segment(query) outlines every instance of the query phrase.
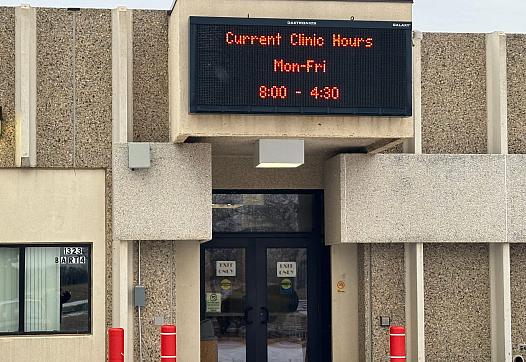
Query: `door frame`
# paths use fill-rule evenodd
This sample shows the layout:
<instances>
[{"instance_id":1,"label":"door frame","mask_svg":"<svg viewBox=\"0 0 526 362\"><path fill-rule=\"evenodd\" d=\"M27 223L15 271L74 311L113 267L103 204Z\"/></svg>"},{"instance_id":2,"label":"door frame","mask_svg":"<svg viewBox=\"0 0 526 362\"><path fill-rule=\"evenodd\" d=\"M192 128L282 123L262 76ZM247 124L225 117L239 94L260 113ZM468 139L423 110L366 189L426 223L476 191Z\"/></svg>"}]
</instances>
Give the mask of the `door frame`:
<instances>
[{"instance_id":1,"label":"door frame","mask_svg":"<svg viewBox=\"0 0 526 362\"><path fill-rule=\"evenodd\" d=\"M310 362L317 361L327 361L332 360L331 337L331 289L330 247L324 244L323 190L213 190L213 194L313 194L313 203L312 232L229 232L213 233L212 240L201 245L200 258L200 314L202 320L205 314L204 287L205 266L204 259L204 249L214 243L213 247L228 247L233 248L238 247L246 249L246 258L249 258L250 249L255 253L254 258L258 264L258 268L266 268L266 258L256 259L259 248L282 248L306 247L308 260L316 259L318 263L308 263L308 289L315 289L310 295L314 299L313 303L318 307L317 311L308 313L308 324L316 326L317 330L308 332L308 345L317 347L314 352L309 352ZM258 295L256 288L256 283L249 283L248 280L256 280L257 276L247 267L246 272L246 290L248 296L249 290L254 296ZM254 242L258 239L271 239L264 243L253 248L246 247L247 238ZM249 350L249 341L247 336L247 356L252 355L248 352L253 352L259 355L263 351L252 351L254 347ZM262 337L259 341L251 341L253 346L264 346ZM262 300L256 300L254 304L258 305ZM312 247L317 240L318 248ZM255 323L258 318L254 318Z\"/></svg>"}]
</instances>

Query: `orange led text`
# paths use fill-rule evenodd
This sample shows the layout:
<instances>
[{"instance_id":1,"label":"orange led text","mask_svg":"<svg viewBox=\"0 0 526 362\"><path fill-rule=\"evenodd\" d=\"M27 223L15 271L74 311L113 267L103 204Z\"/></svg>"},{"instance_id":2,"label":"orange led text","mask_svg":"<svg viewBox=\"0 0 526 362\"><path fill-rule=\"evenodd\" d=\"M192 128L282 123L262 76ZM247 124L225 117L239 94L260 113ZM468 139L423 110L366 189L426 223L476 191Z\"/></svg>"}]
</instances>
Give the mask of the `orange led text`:
<instances>
[{"instance_id":1,"label":"orange led text","mask_svg":"<svg viewBox=\"0 0 526 362\"><path fill-rule=\"evenodd\" d=\"M295 73L305 72L307 73L311 72L318 73L325 73L327 70L327 65L326 60L322 60L321 62L317 62L311 59L306 60L304 63L291 62L287 62L282 59L274 59L273 66L274 72Z\"/></svg>"},{"instance_id":2,"label":"orange led text","mask_svg":"<svg viewBox=\"0 0 526 362\"><path fill-rule=\"evenodd\" d=\"M333 47L349 47L360 48L362 47L369 48L373 47L373 38L351 37L345 37L340 34L332 34L332 43Z\"/></svg>"},{"instance_id":3,"label":"orange led text","mask_svg":"<svg viewBox=\"0 0 526 362\"><path fill-rule=\"evenodd\" d=\"M302 46L319 47L323 47L325 43L325 42L324 38L320 36L316 36L316 33L311 36L306 35L302 33L298 34L293 32L290 36L290 44L293 46Z\"/></svg>"},{"instance_id":4,"label":"orange led text","mask_svg":"<svg viewBox=\"0 0 526 362\"><path fill-rule=\"evenodd\" d=\"M280 33L269 35L248 35L236 34L230 31L225 34L225 40L227 44L232 45L250 45L273 46L280 46L282 37Z\"/></svg>"}]
</instances>

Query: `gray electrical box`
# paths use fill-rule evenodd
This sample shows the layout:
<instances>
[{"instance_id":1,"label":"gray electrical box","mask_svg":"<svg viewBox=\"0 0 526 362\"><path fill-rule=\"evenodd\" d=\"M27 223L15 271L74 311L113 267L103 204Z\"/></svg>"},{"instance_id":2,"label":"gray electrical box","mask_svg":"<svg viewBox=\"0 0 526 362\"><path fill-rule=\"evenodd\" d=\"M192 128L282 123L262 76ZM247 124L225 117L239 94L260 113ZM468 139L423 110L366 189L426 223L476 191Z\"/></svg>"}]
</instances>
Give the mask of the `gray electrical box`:
<instances>
[{"instance_id":1,"label":"gray electrical box","mask_svg":"<svg viewBox=\"0 0 526 362\"><path fill-rule=\"evenodd\" d=\"M150 144L146 143L130 142L128 145L128 159L129 163L128 167L133 170L138 169L144 169L150 167Z\"/></svg>"},{"instance_id":2,"label":"gray electrical box","mask_svg":"<svg viewBox=\"0 0 526 362\"><path fill-rule=\"evenodd\" d=\"M145 290L144 286L140 285L136 285L134 288L134 303L135 307L144 307L145 303Z\"/></svg>"}]
</instances>

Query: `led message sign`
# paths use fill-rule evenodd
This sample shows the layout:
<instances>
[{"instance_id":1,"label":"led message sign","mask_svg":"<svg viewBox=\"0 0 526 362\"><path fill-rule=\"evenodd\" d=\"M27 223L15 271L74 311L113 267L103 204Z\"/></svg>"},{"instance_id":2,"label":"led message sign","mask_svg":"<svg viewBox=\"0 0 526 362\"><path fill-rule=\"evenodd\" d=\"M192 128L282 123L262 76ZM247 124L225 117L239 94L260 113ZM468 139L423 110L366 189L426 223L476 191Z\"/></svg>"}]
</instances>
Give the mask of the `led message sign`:
<instances>
[{"instance_id":1,"label":"led message sign","mask_svg":"<svg viewBox=\"0 0 526 362\"><path fill-rule=\"evenodd\" d=\"M381 22L265 19L190 17L190 112L259 113L336 114L410 116L412 108L411 68L411 23Z\"/></svg>"}]
</instances>

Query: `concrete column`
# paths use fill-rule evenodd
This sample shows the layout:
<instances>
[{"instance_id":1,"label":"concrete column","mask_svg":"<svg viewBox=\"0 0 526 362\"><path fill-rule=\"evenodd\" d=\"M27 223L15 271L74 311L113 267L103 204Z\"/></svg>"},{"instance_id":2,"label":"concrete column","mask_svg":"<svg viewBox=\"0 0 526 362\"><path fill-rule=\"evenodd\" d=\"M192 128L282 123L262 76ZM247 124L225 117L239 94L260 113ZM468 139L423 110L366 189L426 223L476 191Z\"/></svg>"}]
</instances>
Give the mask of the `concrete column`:
<instances>
[{"instance_id":1,"label":"concrete column","mask_svg":"<svg viewBox=\"0 0 526 362\"><path fill-rule=\"evenodd\" d=\"M511 326L511 304L510 281L510 260L509 243L491 243L489 248L490 280L491 308L491 351L492 356L491 360L494 362L503 361L511 361L512 355Z\"/></svg>"},{"instance_id":2,"label":"concrete column","mask_svg":"<svg viewBox=\"0 0 526 362\"><path fill-rule=\"evenodd\" d=\"M132 90L133 78L133 51L132 42L133 34L132 11L120 6L119 8L112 10L112 125L113 143L126 143L133 140L133 94ZM112 247L112 326L125 328L125 362L133 361L133 330L134 322L133 289L133 249L130 241L113 240Z\"/></svg>"},{"instance_id":3,"label":"concrete column","mask_svg":"<svg viewBox=\"0 0 526 362\"><path fill-rule=\"evenodd\" d=\"M112 10L112 104L113 126L113 143L125 143L133 140L133 42L133 12L124 7L120 7Z\"/></svg>"},{"instance_id":4,"label":"concrete column","mask_svg":"<svg viewBox=\"0 0 526 362\"><path fill-rule=\"evenodd\" d=\"M405 250L406 290L406 335L406 351L409 361L425 361L425 341L424 318L424 283L423 252L423 243L406 243Z\"/></svg>"},{"instance_id":5,"label":"concrete column","mask_svg":"<svg viewBox=\"0 0 526 362\"><path fill-rule=\"evenodd\" d=\"M405 269L406 299L405 303L406 327L406 351L409 361L416 361L420 362L425 361L425 341L424 318L424 282L423 243L406 243L404 255ZM413 35L413 107L414 129L414 138L404 142L404 152L418 154L422 154L421 119L421 49L422 33L416 30Z\"/></svg>"},{"instance_id":6,"label":"concrete column","mask_svg":"<svg viewBox=\"0 0 526 362\"><path fill-rule=\"evenodd\" d=\"M499 32L495 32L486 35L486 53L487 109L488 149L488 153L493 154L508 154L507 128L507 88L506 37L505 33Z\"/></svg>"},{"instance_id":7,"label":"concrete column","mask_svg":"<svg viewBox=\"0 0 526 362\"><path fill-rule=\"evenodd\" d=\"M422 125L421 114L421 93L422 95L421 86L421 43L423 36L422 32L418 31L413 31L413 52L412 56L413 68L413 108L414 130L414 137L405 141L404 140L403 149L404 153L408 153L421 154L422 152L421 123Z\"/></svg>"},{"instance_id":8,"label":"concrete column","mask_svg":"<svg viewBox=\"0 0 526 362\"><path fill-rule=\"evenodd\" d=\"M15 125L15 165L18 167L36 167L36 11L28 5L24 5L15 9Z\"/></svg>"},{"instance_id":9,"label":"concrete column","mask_svg":"<svg viewBox=\"0 0 526 362\"><path fill-rule=\"evenodd\" d=\"M177 359L181 361L200 361L200 243L196 241L176 241L176 314L177 336Z\"/></svg>"},{"instance_id":10,"label":"concrete column","mask_svg":"<svg viewBox=\"0 0 526 362\"><path fill-rule=\"evenodd\" d=\"M360 348L359 341L359 319L358 302L359 298L358 287L359 276L358 259L358 251L357 244L336 244L331 246L331 290L332 320L331 324L332 332L332 356L334 362L359 362L359 352Z\"/></svg>"},{"instance_id":11,"label":"concrete column","mask_svg":"<svg viewBox=\"0 0 526 362\"><path fill-rule=\"evenodd\" d=\"M133 287L132 283L133 279L133 245L131 241L113 240L112 247L112 326L117 327L124 328L125 332L125 361L129 362L133 361L134 314L133 295Z\"/></svg>"},{"instance_id":12,"label":"concrete column","mask_svg":"<svg viewBox=\"0 0 526 362\"><path fill-rule=\"evenodd\" d=\"M506 34L499 32L486 34L486 48L487 112L488 146L488 154L508 154L507 125L507 111ZM490 243L489 248L490 288L491 302L491 347L492 361L511 361L512 355L511 326L511 300L510 277L510 256L509 245L506 240L502 243Z\"/></svg>"}]
</instances>

